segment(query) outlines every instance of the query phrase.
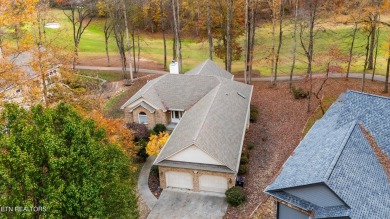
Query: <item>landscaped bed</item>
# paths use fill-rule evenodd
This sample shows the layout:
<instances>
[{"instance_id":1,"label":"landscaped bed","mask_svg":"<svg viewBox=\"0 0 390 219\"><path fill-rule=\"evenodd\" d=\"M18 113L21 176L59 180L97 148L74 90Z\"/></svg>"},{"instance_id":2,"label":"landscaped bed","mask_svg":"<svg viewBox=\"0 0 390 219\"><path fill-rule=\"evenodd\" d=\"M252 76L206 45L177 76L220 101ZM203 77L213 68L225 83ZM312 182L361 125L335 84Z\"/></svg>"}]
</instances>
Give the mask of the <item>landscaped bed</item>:
<instances>
[{"instance_id":1,"label":"landscaped bed","mask_svg":"<svg viewBox=\"0 0 390 219\"><path fill-rule=\"evenodd\" d=\"M256 123L251 123L250 129L246 132L245 145L254 144L253 150L249 150L249 157L248 168L245 178L245 189L247 196L246 202L238 207L229 206L225 218L249 218L251 215L255 218L268 218L275 215L273 201L268 199L268 196L262 192L267 185L271 182L284 163L304 136L306 122L310 118L310 124L321 117L321 110L317 110L312 118L313 112L317 109L318 103L315 97L312 97L313 102L310 113L307 113L307 99L296 100L289 92L288 82L278 82L276 87L272 87L270 82L254 82L254 88L252 102L259 110L259 117ZM324 87L323 91L320 96L324 96L324 103L328 99L336 99L340 94L348 89L355 90L360 90L361 80L351 79L329 79ZM365 92L382 95L383 86L383 82L372 82L367 79ZM308 88L309 82L297 82L294 85L298 87ZM315 81L315 92L319 84L323 81ZM259 205L264 202L265 204Z\"/></svg>"}]
</instances>

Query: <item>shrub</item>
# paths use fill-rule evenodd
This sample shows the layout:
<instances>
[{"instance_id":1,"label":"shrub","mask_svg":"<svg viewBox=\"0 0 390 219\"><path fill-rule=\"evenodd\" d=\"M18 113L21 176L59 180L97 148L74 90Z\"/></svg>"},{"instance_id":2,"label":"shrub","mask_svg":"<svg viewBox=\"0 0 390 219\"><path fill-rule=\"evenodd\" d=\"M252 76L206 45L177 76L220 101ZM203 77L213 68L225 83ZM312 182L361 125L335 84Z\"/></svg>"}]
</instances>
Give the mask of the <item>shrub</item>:
<instances>
[{"instance_id":1,"label":"shrub","mask_svg":"<svg viewBox=\"0 0 390 219\"><path fill-rule=\"evenodd\" d=\"M127 128L133 130L134 132L134 140L137 142L141 140L142 139L147 140L149 136L148 130L146 126L147 125L135 123L128 123L127 126Z\"/></svg>"},{"instance_id":2,"label":"shrub","mask_svg":"<svg viewBox=\"0 0 390 219\"><path fill-rule=\"evenodd\" d=\"M242 175L247 173L247 165L245 164L241 164L239 167L238 174Z\"/></svg>"},{"instance_id":3,"label":"shrub","mask_svg":"<svg viewBox=\"0 0 390 219\"><path fill-rule=\"evenodd\" d=\"M243 149L241 156L242 158L244 156L248 158L249 160L250 156L250 155L248 151L249 150Z\"/></svg>"},{"instance_id":4,"label":"shrub","mask_svg":"<svg viewBox=\"0 0 390 219\"><path fill-rule=\"evenodd\" d=\"M137 143L140 148L138 152L137 151L137 156L141 162L145 162L149 155L146 153L146 149L147 141L143 139L140 139Z\"/></svg>"},{"instance_id":5,"label":"shrub","mask_svg":"<svg viewBox=\"0 0 390 219\"><path fill-rule=\"evenodd\" d=\"M151 167L150 175L151 173L151 175L156 177L159 178L159 171L158 166L154 165Z\"/></svg>"},{"instance_id":6,"label":"shrub","mask_svg":"<svg viewBox=\"0 0 390 219\"><path fill-rule=\"evenodd\" d=\"M244 154L242 157L241 155L240 164L247 164L248 163L248 159Z\"/></svg>"},{"instance_id":7,"label":"shrub","mask_svg":"<svg viewBox=\"0 0 390 219\"><path fill-rule=\"evenodd\" d=\"M248 149L251 150L253 149L255 145L253 143L249 143L248 145Z\"/></svg>"},{"instance_id":8,"label":"shrub","mask_svg":"<svg viewBox=\"0 0 390 219\"><path fill-rule=\"evenodd\" d=\"M246 199L246 195L245 192L242 187L236 186L234 186L226 191L225 193L227 200L228 203L234 206L238 206L243 203L244 203Z\"/></svg>"},{"instance_id":9,"label":"shrub","mask_svg":"<svg viewBox=\"0 0 390 219\"><path fill-rule=\"evenodd\" d=\"M255 123L257 121L259 113L257 108L256 106L251 104L250 109L250 121L251 123Z\"/></svg>"},{"instance_id":10,"label":"shrub","mask_svg":"<svg viewBox=\"0 0 390 219\"><path fill-rule=\"evenodd\" d=\"M158 134L158 133L163 132L167 130L166 126L163 124L156 124L156 125L153 130L154 130L154 132Z\"/></svg>"},{"instance_id":11,"label":"shrub","mask_svg":"<svg viewBox=\"0 0 390 219\"><path fill-rule=\"evenodd\" d=\"M149 136L153 135L157 135L158 133L151 129L147 131Z\"/></svg>"},{"instance_id":12,"label":"shrub","mask_svg":"<svg viewBox=\"0 0 390 219\"><path fill-rule=\"evenodd\" d=\"M309 91L304 91L301 87L295 88L294 85L291 89L291 91L295 99L304 99L308 97L309 95Z\"/></svg>"}]
</instances>

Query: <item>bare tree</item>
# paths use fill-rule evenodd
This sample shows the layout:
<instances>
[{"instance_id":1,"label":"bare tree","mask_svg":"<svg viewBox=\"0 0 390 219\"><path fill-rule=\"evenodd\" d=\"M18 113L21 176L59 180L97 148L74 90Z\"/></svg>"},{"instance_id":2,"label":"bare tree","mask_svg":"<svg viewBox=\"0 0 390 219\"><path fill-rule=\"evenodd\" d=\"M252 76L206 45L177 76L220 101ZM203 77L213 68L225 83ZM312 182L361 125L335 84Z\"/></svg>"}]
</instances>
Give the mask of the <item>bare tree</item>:
<instances>
[{"instance_id":1,"label":"bare tree","mask_svg":"<svg viewBox=\"0 0 390 219\"><path fill-rule=\"evenodd\" d=\"M106 15L105 20L103 31L104 31L105 44L105 48L107 60L107 65L110 66L110 59L108 46L108 42L110 37L113 30L113 26L108 15Z\"/></svg>"},{"instance_id":2,"label":"bare tree","mask_svg":"<svg viewBox=\"0 0 390 219\"><path fill-rule=\"evenodd\" d=\"M213 42L211 30L211 23L210 6L210 0L207 0L207 27L208 35L209 51L209 56L210 60L213 60Z\"/></svg>"},{"instance_id":3,"label":"bare tree","mask_svg":"<svg viewBox=\"0 0 390 219\"><path fill-rule=\"evenodd\" d=\"M126 50L128 51L129 61L129 65L130 79L130 83L133 83L133 73L131 57L131 51L129 37L129 31L127 17L127 13L125 0L123 0L123 9L124 21L125 27L126 39L126 43L127 47ZM133 44L134 46L134 42L133 40Z\"/></svg>"},{"instance_id":4,"label":"bare tree","mask_svg":"<svg viewBox=\"0 0 390 219\"><path fill-rule=\"evenodd\" d=\"M313 88L312 73L312 66L314 47L314 29L315 23L317 16L317 11L319 4L318 0L308 1L308 14L309 12L308 20L309 36L308 41L308 45L306 46L303 40L303 31L305 24L301 24L300 35L300 37L301 45L305 53L308 62L307 69L307 75L309 78L310 84L310 88L308 97L307 112L310 112L310 106L311 96Z\"/></svg>"},{"instance_id":5,"label":"bare tree","mask_svg":"<svg viewBox=\"0 0 390 219\"><path fill-rule=\"evenodd\" d=\"M244 79L245 83L248 83L247 79L248 65L248 56L249 52L248 49L249 39L248 41L249 33L249 24L248 20L249 12L249 0L246 0L245 3L244 9L245 11L245 53L244 70Z\"/></svg>"},{"instance_id":6,"label":"bare tree","mask_svg":"<svg viewBox=\"0 0 390 219\"><path fill-rule=\"evenodd\" d=\"M115 38L116 43L120 57L122 69L122 76L124 80L126 77L127 60L126 56L125 41L124 36L125 38L125 29L123 8L123 4L121 4L121 0L114 0L111 2L112 6L110 11L109 11L111 19L112 19L113 30Z\"/></svg>"},{"instance_id":7,"label":"bare tree","mask_svg":"<svg viewBox=\"0 0 390 219\"><path fill-rule=\"evenodd\" d=\"M375 35L376 35L375 48L374 62L373 65L372 77L371 79L373 82L374 78L376 71L377 58L378 52L379 41L380 33L380 27L377 27L377 31Z\"/></svg>"},{"instance_id":8,"label":"bare tree","mask_svg":"<svg viewBox=\"0 0 390 219\"><path fill-rule=\"evenodd\" d=\"M372 36L374 29L371 28L369 33L367 37L366 51L364 67L362 79L361 91L364 92L365 84L365 80L366 72L368 68L369 56L370 44L370 40Z\"/></svg>"},{"instance_id":9,"label":"bare tree","mask_svg":"<svg viewBox=\"0 0 390 219\"><path fill-rule=\"evenodd\" d=\"M324 86L329 78L330 64L330 60L327 64L327 66L325 78L322 82L318 90L316 91L318 92L313 92L313 94L319 102L320 104L320 108L322 112L323 116L325 114L325 110L323 104L323 95L321 98L320 94L323 89Z\"/></svg>"},{"instance_id":10,"label":"bare tree","mask_svg":"<svg viewBox=\"0 0 390 219\"><path fill-rule=\"evenodd\" d=\"M290 72L289 84L290 90L292 86L292 79L295 66L296 58L297 39L296 36L297 29L298 11L299 0L295 0L294 7L295 7L294 14L294 28L293 37L294 41L293 52L293 60Z\"/></svg>"},{"instance_id":11,"label":"bare tree","mask_svg":"<svg viewBox=\"0 0 390 219\"><path fill-rule=\"evenodd\" d=\"M279 16L279 38L278 47L276 55L275 62L274 76L273 85L276 85L277 76L278 72L278 67L280 55L281 45L282 47L283 33L283 21L284 9L283 0L280 0L279 7L280 5Z\"/></svg>"},{"instance_id":12,"label":"bare tree","mask_svg":"<svg viewBox=\"0 0 390 219\"><path fill-rule=\"evenodd\" d=\"M159 0L160 13L160 17L161 27L163 38L164 56L164 70L168 69L167 68L167 57L166 40L166 33L165 35L166 27L166 19L164 14L164 10L165 8L163 2L163 0Z\"/></svg>"},{"instance_id":13,"label":"bare tree","mask_svg":"<svg viewBox=\"0 0 390 219\"><path fill-rule=\"evenodd\" d=\"M174 21L175 42L176 46L176 57L175 57L178 62L179 68L179 73L181 73L182 67L182 62L181 47L181 43L179 31L180 31L180 24L179 1L177 0L172 0L172 6Z\"/></svg>"},{"instance_id":14,"label":"bare tree","mask_svg":"<svg viewBox=\"0 0 390 219\"><path fill-rule=\"evenodd\" d=\"M378 17L378 13L374 12L374 14L371 14L373 15L369 17L371 25L371 29L370 32L372 33L371 36L371 41L369 45L369 49L368 64L367 68L368 70L372 70L373 69L374 57L374 53L376 37L377 37L376 34L377 25Z\"/></svg>"},{"instance_id":15,"label":"bare tree","mask_svg":"<svg viewBox=\"0 0 390 219\"><path fill-rule=\"evenodd\" d=\"M390 64L390 43L389 45L388 51L387 66L385 80L385 84L384 93L388 93L389 78Z\"/></svg>"},{"instance_id":16,"label":"bare tree","mask_svg":"<svg viewBox=\"0 0 390 219\"><path fill-rule=\"evenodd\" d=\"M82 35L91 22L96 12L96 6L97 0L85 0L81 1L77 0L68 0L62 2L63 12L67 18L68 18L72 25L74 48L73 69L74 69L77 64L78 56L78 49L79 45Z\"/></svg>"},{"instance_id":17,"label":"bare tree","mask_svg":"<svg viewBox=\"0 0 390 219\"><path fill-rule=\"evenodd\" d=\"M252 81L252 72L253 68L254 50L255 40L256 22L256 17L257 5L257 1L255 0L251 0L251 12L250 21L249 44L249 66L248 70L249 78L249 82L251 85Z\"/></svg>"},{"instance_id":18,"label":"bare tree","mask_svg":"<svg viewBox=\"0 0 390 219\"><path fill-rule=\"evenodd\" d=\"M233 15L233 0L227 0L227 12L226 33L226 71L231 72L232 58L232 41L231 30Z\"/></svg>"},{"instance_id":19,"label":"bare tree","mask_svg":"<svg viewBox=\"0 0 390 219\"><path fill-rule=\"evenodd\" d=\"M276 16L276 5L275 1L277 0L268 0L268 3L270 8L272 12L271 18L272 24L272 38L271 55L271 75L275 76L274 77L272 81L273 86L274 85L276 80L274 71L275 63L275 42Z\"/></svg>"},{"instance_id":20,"label":"bare tree","mask_svg":"<svg viewBox=\"0 0 390 219\"><path fill-rule=\"evenodd\" d=\"M350 68L352 60L353 54L354 45L356 37L356 35L358 28L358 22L355 18L354 21L355 19L354 23L354 27L353 31L351 44L349 52L349 56L347 70L346 76L347 80L349 78Z\"/></svg>"}]
</instances>

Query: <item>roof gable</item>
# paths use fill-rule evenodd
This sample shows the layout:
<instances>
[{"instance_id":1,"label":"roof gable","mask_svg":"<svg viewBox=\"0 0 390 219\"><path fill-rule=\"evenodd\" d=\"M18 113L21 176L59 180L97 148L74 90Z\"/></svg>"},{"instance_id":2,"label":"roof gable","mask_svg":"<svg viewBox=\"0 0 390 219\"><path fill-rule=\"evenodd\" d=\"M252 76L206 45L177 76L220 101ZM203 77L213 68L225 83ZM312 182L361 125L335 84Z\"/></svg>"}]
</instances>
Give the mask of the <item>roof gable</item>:
<instances>
[{"instance_id":1,"label":"roof gable","mask_svg":"<svg viewBox=\"0 0 390 219\"><path fill-rule=\"evenodd\" d=\"M390 210L390 184L383 166L379 161L370 144L358 124L367 129L385 153L390 143L389 138L390 110L390 99L382 97L352 91L348 91L335 102L321 120L316 123L298 146L291 157L286 161L281 172L274 182L266 188L265 192L306 210L315 210L317 218L349 216L353 218L385 218ZM335 209L323 208L288 194L282 190L294 186L302 186L317 181L324 183L334 191L351 209Z\"/></svg>"},{"instance_id":2,"label":"roof gable","mask_svg":"<svg viewBox=\"0 0 390 219\"><path fill-rule=\"evenodd\" d=\"M164 111L169 110L187 110L198 101L213 89L220 83L220 79L218 77L194 75L170 74L165 75L150 81L143 87L132 97L127 102L120 107L122 109L135 102L138 98L143 98L151 104Z\"/></svg>"},{"instance_id":3,"label":"roof gable","mask_svg":"<svg viewBox=\"0 0 390 219\"><path fill-rule=\"evenodd\" d=\"M379 162L369 143L363 134L359 126L356 125L346 145L330 175L327 184L352 208L351 215L352 218L386 218L390 209L390 184L386 174L382 166Z\"/></svg>"},{"instance_id":4,"label":"roof gable","mask_svg":"<svg viewBox=\"0 0 390 219\"><path fill-rule=\"evenodd\" d=\"M342 111L341 111L337 121L338 127L353 120L356 120L364 126L372 135L376 140L379 146L386 152L389 157L390 153L390 100L389 98L352 91L348 91L344 98Z\"/></svg>"},{"instance_id":5,"label":"roof gable","mask_svg":"<svg viewBox=\"0 0 390 219\"><path fill-rule=\"evenodd\" d=\"M225 70L221 68L215 63L209 59L204 62L200 64L194 68L184 74L189 75L199 75L212 76L216 76L228 79L233 79L234 76L232 74Z\"/></svg>"},{"instance_id":6,"label":"roof gable","mask_svg":"<svg viewBox=\"0 0 390 219\"><path fill-rule=\"evenodd\" d=\"M175 161L198 163L216 165L222 165L221 163L197 147L193 145L189 147L167 158L166 160Z\"/></svg>"},{"instance_id":7,"label":"roof gable","mask_svg":"<svg viewBox=\"0 0 390 219\"><path fill-rule=\"evenodd\" d=\"M329 129L327 121L317 121L308 133L282 167L282 173L277 177L273 183L266 188L266 190L275 190L324 182L326 180L334 166L336 161L351 133L356 123L351 123L339 128L335 130Z\"/></svg>"}]
</instances>

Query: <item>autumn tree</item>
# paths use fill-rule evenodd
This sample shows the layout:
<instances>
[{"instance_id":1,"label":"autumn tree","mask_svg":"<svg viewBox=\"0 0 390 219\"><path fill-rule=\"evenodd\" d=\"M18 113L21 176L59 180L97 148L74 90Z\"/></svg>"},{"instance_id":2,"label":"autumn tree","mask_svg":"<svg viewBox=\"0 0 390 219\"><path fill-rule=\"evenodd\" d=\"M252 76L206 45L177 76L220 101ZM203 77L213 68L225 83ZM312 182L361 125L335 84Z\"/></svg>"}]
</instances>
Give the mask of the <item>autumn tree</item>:
<instances>
[{"instance_id":1,"label":"autumn tree","mask_svg":"<svg viewBox=\"0 0 390 219\"><path fill-rule=\"evenodd\" d=\"M239 43L238 38L244 34L245 28L245 22L244 9L243 5L246 3L243 0L233 1L230 3L223 0L218 0L213 2L213 6L211 7L213 10L212 14L213 18L213 37L215 38L214 51L216 56L224 61L225 65L225 69L231 69L231 64L232 62L240 59L243 49ZM228 20L232 23L227 26ZM228 51L228 46L229 48L229 60L227 52ZM229 35L229 46L227 38ZM228 26L230 27L228 30Z\"/></svg>"},{"instance_id":2,"label":"autumn tree","mask_svg":"<svg viewBox=\"0 0 390 219\"><path fill-rule=\"evenodd\" d=\"M162 148L163 148L169 137L169 134L166 132L161 132L157 134L151 134L149 138L149 141L146 147L146 153L152 156L157 156L160 152Z\"/></svg>"},{"instance_id":3,"label":"autumn tree","mask_svg":"<svg viewBox=\"0 0 390 219\"><path fill-rule=\"evenodd\" d=\"M6 105L1 115L0 123L3 128L0 134L0 178L2 182L0 202L5 206L40 206L45 211L1 212L5 217L10 218L18 217L27 218L118 218L122 217L131 218L138 218L137 197L130 177L133 173L130 168L131 160L123 153L121 148L108 140L107 131L99 127L95 121L81 117L71 106L62 103L53 108L45 108L41 106L36 106L27 111L15 105Z\"/></svg>"},{"instance_id":4,"label":"autumn tree","mask_svg":"<svg viewBox=\"0 0 390 219\"><path fill-rule=\"evenodd\" d=\"M74 47L74 56L72 66L74 70L76 66L78 58L78 53L80 41L82 36L84 32L91 22L94 17L97 13L97 7L96 9L97 0L85 0L81 1L77 0L55 0L60 4L63 9L63 12L70 22L71 22L72 28Z\"/></svg>"},{"instance_id":5,"label":"autumn tree","mask_svg":"<svg viewBox=\"0 0 390 219\"><path fill-rule=\"evenodd\" d=\"M138 152L139 148L134 144L133 131L127 128L126 124L120 119L106 118L103 114L96 110L95 110L88 116L96 121L99 128L103 128L106 130L107 138L112 144L116 144L120 146L124 152L128 154L133 157Z\"/></svg>"},{"instance_id":6,"label":"autumn tree","mask_svg":"<svg viewBox=\"0 0 390 219\"><path fill-rule=\"evenodd\" d=\"M108 47L108 41L110 37L113 30L113 26L111 18L109 17L110 5L108 2L110 0L99 0L97 4L98 12L99 16L105 17L104 18L104 25L103 29L105 42L105 48L107 60L107 65L110 66L110 59Z\"/></svg>"}]
</instances>

